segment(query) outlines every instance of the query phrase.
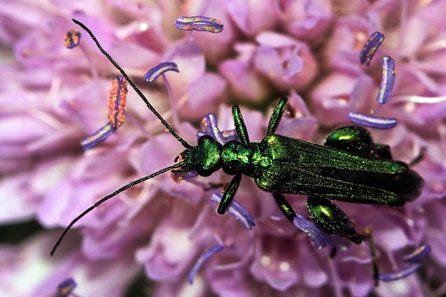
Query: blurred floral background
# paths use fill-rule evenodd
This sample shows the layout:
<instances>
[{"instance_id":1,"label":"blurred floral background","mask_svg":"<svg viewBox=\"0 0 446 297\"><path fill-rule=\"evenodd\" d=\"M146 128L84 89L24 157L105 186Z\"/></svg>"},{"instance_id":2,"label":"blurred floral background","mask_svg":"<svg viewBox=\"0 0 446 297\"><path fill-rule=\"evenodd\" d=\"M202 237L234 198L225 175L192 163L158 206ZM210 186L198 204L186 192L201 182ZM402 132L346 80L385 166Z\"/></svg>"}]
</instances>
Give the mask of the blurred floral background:
<instances>
[{"instance_id":1,"label":"blurred floral background","mask_svg":"<svg viewBox=\"0 0 446 297\"><path fill-rule=\"evenodd\" d=\"M71 296L257 296L446 296L446 206L444 198L446 190L446 0L264 0L154 1L120 0L72 1L50 0L2 0L0 7L0 296L61 296L56 289L65 280L72 277L77 285ZM212 194L222 190L205 187L210 183L225 183L231 179L222 173L188 182L175 183L168 173L126 191L104 204L79 221L63 242L54 257L49 257L49 251L64 227L76 216L99 199L131 181L170 165L183 148L164 128L131 88L128 93L126 113L130 116L116 133L94 149L83 151L79 142L107 122L107 93L117 72L82 29L70 21L72 17L79 19L94 32L104 47L137 83L150 101L189 143L195 144L200 121L205 113L215 113L221 130L233 129L230 104L240 103L252 142L264 137L272 106L280 96L289 96L291 110L282 121L277 133L322 144L331 129L349 123L349 111L368 113L373 110L381 116L398 118L398 126L389 130L370 129L375 141L391 145L394 159L409 163L426 147L424 158L413 168L426 180L423 192L418 199L399 209L384 206L337 203L353 220L358 231L371 227L378 251L378 263L382 272L396 271L402 267L401 256L424 244L433 247L418 271L406 278L374 287L368 244L352 245L330 259L330 248L316 250L308 238L283 217L270 194L260 191L250 179L244 178L236 197L256 220L256 226L248 231L230 215L216 215L216 204L210 202ZM391 101L379 108L375 100L381 78L381 58L384 54L392 56L396 63L396 80ZM179 31L174 24L176 17L197 15L215 17L225 26L221 33ZM180 72L165 73L176 105L170 106L165 79L149 84L142 79L149 69L164 61L176 62ZM387 37L368 67L359 64L359 53L369 35L377 30ZM191 286L187 281L187 274L202 253L219 242L225 248L211 257L198 272ZM79 46L71 50L64 47L64 33L75 28L82 34ZM299 213L308 216L303 197L288 196L288 200Z\"/></svg>"}]
</instances>

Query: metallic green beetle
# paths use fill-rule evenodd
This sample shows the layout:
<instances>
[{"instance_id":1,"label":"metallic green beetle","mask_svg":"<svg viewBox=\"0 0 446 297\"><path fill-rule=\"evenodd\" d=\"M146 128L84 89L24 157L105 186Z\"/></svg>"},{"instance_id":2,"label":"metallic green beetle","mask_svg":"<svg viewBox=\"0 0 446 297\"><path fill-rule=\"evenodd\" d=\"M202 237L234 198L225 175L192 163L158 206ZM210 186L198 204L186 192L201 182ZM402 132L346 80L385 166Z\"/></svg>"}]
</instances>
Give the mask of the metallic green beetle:
<instances>
[{"instance_id":1,"label":"metallic green beetle","mask_svg":"<svg viewBox=\"0 0 446 297\"><path fill-rule=\"evenodd\" d=\"M405 163L391 160L390 148L386 145L374 144L368 130L358 126L348 126L337 129L326 138L325 146L318 145L301 140L274 134L287 105L287 98L283 97L279 101L274 110L268 126L267 135L259 142L250 142L241 112L237 104L232 107L233 118L240 141L229 141L222 145L208 135L199 138L197 146L183 151L177 159L185 163L178 171L197 170L199 175L208 176L221 169L226 173L234 176L225 190L218 209L218 214L223 214L231 202L241 181L241 175L252 177L260 189L272 193L283 214L292 222L296 215L282 194L301 195L308 195L307 207L313 221L324 231L330 234L340 234L358 244L362 242L362 236L356 233L351 222L341 210L327 199L366 204L383 204L391 206L401 206L419 196L423 185L423 179Z\"/></svg>"},{"instance_id":2,"label":"metallic green beetle","mask_svg":"<svg viewBox=\"0 0 446 297\"><path fill-rule=\"evenodd\" d=\"M235 104L232 109L233 120L240 141L229 141L222 145L210 136L206 135L199 138L197 146L192 146L182 139L151 105L139 89L124 71L102 47L90 30L77 20L72 20L87 31L100 50L121 73L150 109L177 140L187 149L176 157L176 164L130 183L101 199L73 220L64 231L51 251L52 255L67 232L79 219L104 202L131 187L168 171L183 172L194 170L201 176L208 176L221 169L228 174L234 176L226 188L217 210L219 214L224 214L235 195L243 175L251 177L260 189L271 193L285 217L292 222L296 214L282 194L307 195L307 207L311 218L321 230L333 235L341 235L358 245L366 238L356 232L352 223L342 210L327 199L366 204L381 204L398 207L418 197L424 183L422 178L405 163L392 160L389 146L374 143L368 131L358 126L348 126L337 129L328 136L323 146L300 140L274 134L287 107L287 98L281 98L272 113L266 135L260 142L250 142L245 124L239 107ZM375 280L377 277L377 269L375 264Z\"/></svg>"}]
</instances>

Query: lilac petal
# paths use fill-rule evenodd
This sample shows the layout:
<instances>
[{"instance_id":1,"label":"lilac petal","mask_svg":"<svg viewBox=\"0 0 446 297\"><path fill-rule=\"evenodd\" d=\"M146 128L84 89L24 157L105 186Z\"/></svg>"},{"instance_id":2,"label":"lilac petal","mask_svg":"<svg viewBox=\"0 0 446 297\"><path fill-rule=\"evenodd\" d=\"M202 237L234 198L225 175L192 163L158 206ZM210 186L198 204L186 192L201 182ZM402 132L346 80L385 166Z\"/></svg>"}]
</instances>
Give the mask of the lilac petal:
<instances>
[{"instance_id":1,"label":"lilac petal","mask_svg":"<svg viewBox=\"0 0 446 297\"><path fill-rule=\"evenodd\" d=\"M373 91L374 93L375 85L374 79L366 74L361 74L356 80L353 85L353 87L350 93L350 106L354 109L357 107L361 107L364 102L369 102L371 99L370 95Z\"/></svg>"},{"instance_id":2,"label":"lilac petal","mask_svg":"<svg viewBox=\"0 0 446 297\"><path fill-rule=\"evenodd\" d=\"M289 47L297 44L298 42L294 39L284 34L280 34L273 31L265 31L263 32L262 32L256 36L256 41L261 45L268 46L266 47L276 48Z\"/></svg>"},{"instance_id":3,"label":"lilac petal","mask_svg":"<svg viewBox=\"0 0 446 297\"><path fill-rule=\"evenodd\" d=\"M313 88L309 95L311 100L308 100L309 106L317 119L324 119L324 125L339 125L344 121L348 114L348 109L352 99L350 95L355 84L358 79L340 72L335 72L328 75L324 78Z\"/></svg>"},{"instance_id":4,"label":"lilac petal","mask_svg":"<svg viewBox=\"0 0 446 297\"><path fill-rule=\"evenodd\" d=\"M81 141L81 145L84 150L87 150L95 147L99 144L104 141L116 131L116 129L112 127L110 123L107 123L106 125L101 128L91 135L85 138Z\"/></svg>"},{"instance_id":5,"label":"lilac petal","mask_svg":"<svg viewBox=\"0 0 446 297\"><path fill-rule=\"evenodd\" d=\"M278 88L284 91L290 89L291 86L294 89L301 90L314 80L317 70L317 63L311 51L306 44L295 41L293 45L287 47L275 48L265 45L260 45L256 50L254 57L254 61L253 65L256 70L261 73Z\"/></svg>"},{"instance_id":6,"label":"lilac petal","mask_svg":"<svg viewBox=\"0 0 446 297\"><path fill-rule=\"evenodd\" d=\"M42 139L46 135L55 132L55 129L50 125L48 123L37 117L24 114L18 114L14 116L0 116L0 132L2 144L5 143L28 143L34 140Z\"/></svg>"},{"instance_id":7,"label":"lilac petal","mask_svg":"<svg viewBox=\"0 0 446 297\"><path fill-rule=\"evenodd\" d=\"M371 266L366 266L353 263L341 265L337 267L341 266L340 273L342 276L347 271L349 277L341 276L341 284L349 289L351 293L351 296L360 297L365 297L370 296L370 292L373 288L374 284L373 284L371 276L367 273L365 273L365 267L369 267Z\"/></svg>"},{"instance_id":8,"label":"lilac petal","mask_svg":"<svg viewBox=\"0 0 446 297\"><path fill-rule=\"evenodd\" d=\"M137 249L135 258L137 262L144 264L146 273L151 279L158 281L164 281L178 279L189 268L190 264L196 257L199 246L189 239L190 230L193 226L196 218L199 214L199 208L196 207L196 203L193 204L180 198L170 205L168 214L160 212L162 204L155 203L156 210L152 216L156 227L151 234L150 242L146 246ZM158 198L172 198L168 193ZM158 201L163 199L154 199Z\"/></svg>"},{"instance_id":9,"label":"lilac petal","mask_svg":"<svg viewBox=\"0 0 446 297\"><path fill-rule=\"evenodd\" d=\"M157 297L176 296L180 296L187 297L185 296L203 297L207 297L209 293L208 289L203 279L197 279L197 280L193 287L188 285L183 282L175 281L157 282L156 286L147 290L148 292L150 289L150 293L146 296ZM116 1L121 1L119 0L113 0ZM128 5L128 2L125 3Z\"/></svg>"},{"instance_id":10,"label":"lilac petal","mask_svg":"<svg viewBox=\"0 0 446 297\"><path fill-rule=\"evenodd\" d=\"M274 289L281 291L284 291L295 285L299 282L300 276L298 270L303 267L296 263L296 253L299 243L292 237L282 237L278 239L271 235L268 235L264 233L260 237L258 233L255 239L254 254L249 270L256 280L267 284ZM304 267L302 271L306 271ZM281 296L283 294L277 294Z\"/></svg>"},{"instance_id":11,"label":"lilac petal","mask_svg":"<svg viewBox=\"0 0 446 297\"><path fill-rule=\"evenodd\" d=\"M186 43L182 42L163 55L162 60L174 62L182 72L177 73L174 80L169 80L169 84L171 85L173 96L178 99L183 97L187 92L191 84L203 77L205 73L205 57L201 48L196 42L191 41ZM200 118L203 114L201 112ZM167 72L165 75L169 75Z\"/></svg>"},{"instance_id":12,"label":"lilac petal","mask_svg":"<svg viewBox=\"0 0 446 297\"><path fill-rule=\"evenodd\" d=\"M203 111L210 112L217 112L218 103L226 96L224 95L227 83L221 76L213 73L203 73L196 81L191 82L182 98L188 98L186 103L181 109L182 115L192 119L200 119L203 115Z\"/></svg>"},{"instance_id":13,"label":"lilac petal","mask_svg":"<svg viewBox=\"0 0 446 297\"><path fill-rule=\"evenodd\" d=\"M379 278L379 280L386 282L396 281L397 280L405 278L409 276L415 272L421 265L420 263L415 263L411 265L397 271L390 273L380 273Z\"/></svg>"},{"instance_id":14,"label":"lilac petal","mask_svg":"<svg viewBox=\"0 0 446 297\"><path fill-rule=\"evenodd\" d=\"M325 32L330 27L333 16L333 9L329 1L309 1L298 1L297 2L289 1L282 4L286 15L286 19L291 21L288 26L288 31L300 40L304 40L313 46L320 43Z\"/></svg>"},{"instance_id":15,"label":"lilac petal","mask_svg":"<svg viewBox=\"0 0 446 297\"><path fill-rule=\"evenodd\" d=\"M249 230L253 229L251 228L257 225L256 224L255 220L243 206L234 199L233 199L227 210L227 212L233 216L243 225L245 229ZM222 194L220 193L214 193L211 198L211 201L218 203L220 203L220 202L222 198Z\"/></svg>"},{"instance_id":16,"label":"lilac petal","mask_svg":"<svg viewBox=\"0 0 446 297\"><path fill-rule=\"evenodd\" d=\"M124 123L125 119L125 114L124 110L126 106L127 100L127 92L128 94L127 86L127 82L123 76L119 75L112 81L112 86L109 92L108 105L108 118L111 125L113 129L117 129Z\"/></svg>"},{"instance_id":17,"label":"lilac petal","mask_svg":"<svg viewBox=\"0 0 446 297\"><path fill-rule=\"evenodd\" d=\"M57 294L56 296L59 297L66 297L70 295L70 294L74 289L77 285L73 278L68 278L61 283L59 284Z\"/></svg>"},{"instance_id":18,"label":"lilac petal","mask_svg":"<svg viewBox=\"0 0 446 297\"><path fill-rule=\"evenodd\" d=\"M233 140L238 140L238 137L236 133L235 129L226 131L223 131L223 132L219 130L218 125L216 118L214 114L210 113L205 115L202 120L201 125L203 132L198 132L197 135L198 138L204 135L208 135L215 139L218 142L223 145L228 141Z\"/></svg>"},{"instance_id":19,"label":"lilac petal","mask_svg":"<svg viewBox=\"0 0 446 297\"><path fill-rule=\"evenodd\" d=\"M387 103L390 99L392 94L393 87L395 79L395 63L393 59L389 56L384 56L382 60L382 75L380 87L377 98L377 102L383 104Z\"/></svg>"},{"instance_id":20,"label":"lilac petal","mask_svg":"<svg viewBox=\"0 0 446 297\"><path fill-rule=\"evenodd\" d=\"M230 16L232 21L236 24L243 33L248 36L253 38L262 31L270 30L277 25L278 18L275 10L270 6L272 5L270 1L266 1L226 0L225 2L225 9Z\"/></svg>"},{"instance_id":21,"label":"lilac petal","mask_svg":"<svg viewBox=\"0 0 446 297\"><path fill-rule=\"evenodd\" d=\"M217 252L218 252L224 249L224 245L219 244L204 252L199 258L196 262L193 267L190 271L188 275L188 282L193 285L193 280L196 274L203 264L212 256Z\"/></svg>"},{"instance_id":22,"label":"lilac petal","mask_svg":"<svg viewBox=\"0 0 446 297\"><path fill-rule=\"evenodd\" d=\"M292 51L288 62L288 66L285 70L286 76L288 80L294 75L298 73L302 70L303 66L303 60L299 57L297 53L299 52L300 48L296 46Z\"/></svg>"},{"instance_id":23,"label":"lilac petal","mask_svg":"<svg viewBox=\"0 0 446 297\"><path fill-rule=\"evenodd\" d=\"M204 16L190 16L192 17L180 16L175 21L175 27L180 30L192 31L205 31L213 33L220 33L223 29L223 25L220 21L215 18L212 18Z\"/></svg>"},{"instance_id":24,"label":"lilac petal","mask_svg":"<svg viewBox=\"0 0 446 297\"><path fill-rule=\"evenodd\" d=\"M144 76L144 80L150 83L154 82L157 78L167 71L172 71L179 72L179 70L177 64L173 62L163 62L150 69Z\"/></svg>"},{"instance_id":25,"label":"lilac petal","mask_svg":"<svg viewBox=\"0 0 446 297\"><path fill-rule=\"evenodd\" d=\"M65 43L65 47L69 49L72 49L78 46L80 41L81 35L81 33L75 29L72 30L67 32L64 37Z\"/></svg>"},{"instance_id":26,"label":"lilac petal","mask_svg":"<svg viewBox=\"0 0 446 297\"><path fill-rule=\"evenodd\" d=\"M429 246L430 245L424 244L422 245L410 253L403 256L402 257L403 261L410 263L418 263L426 256L431 252L431 247Z\"/></svg>"},{"instance_id":27,"label":"lilac petal","mask_svg":"<svg viewBox=\"0 0 446 297\"><path fill-rule=\"evenodd\" d=\"M376 117L359 113L353 112L349 112L349 117L352 122L369 127L380 129L390 129L396 126L397 124L397 119L393 118L388 118Z\"/></svg>"},{"instance_id":28,"label":"lilac petal","mask_svg":"<svg viewBox=\"0 0 446 297\"><path fill-rule=\"evenodd\" d=\"M268 87L265 79L254 69L251 62L237 59L229 59L219 64L219 72L229 82L229 86L234 97L243 101L243 102L258 103L269 97L271 93L270 87Z\"/></svg>"},{"instance_id":29,"label":"lilac petal","mask_svg":"<svg viewBox=\"0 0 446 297\"><path fill-rule=\"evenodd\" d=\"M264 74L271 79L282 76L283 74L282 60L280 56L278 51L272 47L268 46L260 45L256 50L254 58L254 65L256 69L260 72Z\"/></svg>"},{"instance_id":30,"label":"lilac petal","mask_svg":"<svg viewBox=\"0 0 446 297\"><path fill-rule=\"evenodd\" d=\"M309 287L314 288L319 288L326 284L328 280L328 276L319 259L315 253L311 252L300 253L300 259L298 263L303 267L302 276L304 284ZM307 246L307 248L313 248L308 246Z\"/></svg>"},{"instance_id":31,"label":"lilac petal","mask_svg":"<svg viewBox=\"0 0 446 297\"><path fill-rule=\"evenodd\" d=\"M109 54L117 59L119 64L124 68L139 69L147 69L155 65L159 62L161 58L159 53L154 50L152 50L144 45L134 42L130 42L123 40L117 40L110 43Z\"/></svg>"},{"instance_id":32,"label":"lilac petal","mask_svg":"<svg viewBox=\"0 0 446 297\"><path fill-rule=\"evenodd\" d=\"M313 243L316 248L321 249L327 246L327 241L324 235L317 227L314 223L308 220L303 216L299 214L294 218L293 223L294 225L303 232L311 239Z\"/></svg>"},{"instance_id":33,"label":"lilac petal","mask_svg":"<svg viewBox=\"0 0 446 297\"><path fill-rule=\"evenodd\" d=\"M385 35L379 32L375 32L371 34L369 39L368 39L360 53L360 60L361 64L363 64L369 66L370 62L374 55L376 51L382 43L385 37Z\"/></svg>"},{"instance_id":34,"label":"lilac petal","mask_svg":"<svg viewBox=\"0 0 446 297\"><path fill-rule=\"evenodd\" d=\"M17 174L7 178L3 178L0 182L0 203L2 206L0 209L0 224L5 224L23 221L31 219L38 206L37 202L30 197L29 192L29 174ZM1 158L0 160L4 162Z\"/></svg>"}]
</instances>

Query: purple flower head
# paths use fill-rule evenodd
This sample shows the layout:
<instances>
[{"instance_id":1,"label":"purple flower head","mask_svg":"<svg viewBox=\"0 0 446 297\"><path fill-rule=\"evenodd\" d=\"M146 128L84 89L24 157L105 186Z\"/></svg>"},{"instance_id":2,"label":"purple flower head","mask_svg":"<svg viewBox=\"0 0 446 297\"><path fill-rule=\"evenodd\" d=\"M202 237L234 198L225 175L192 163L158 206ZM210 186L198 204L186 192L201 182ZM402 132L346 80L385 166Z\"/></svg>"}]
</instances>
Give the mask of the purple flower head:
<instances>
[{"instance_id":1,"label":"purple flower head","mask_svg":"<svg viewBox=\"0 0 446 297\"><path fill-rule=\"evenodd\" d=\"M387 296L444 296L445 283L446 251L444 246L446 181L445 151L446 135L446 67L444 1L322 1L186 1L178 6L169 1L139 2L108 0L104 3L87 1L4 1L0 7L0 37L2 44L0 83L0 222L8 229L34 218L42 226L35 235L14 245L0 243L0 296L54 296L58 285L71 276L78 285L74 291L77 296L123 296L138 277L151 279L147 289L155 296ZM89 27L106 50L140 88L141 92L183 141L195 146L197 136L209 135L222 145L236 139L230 106L239 103L252 142L264 139L274 100L288 95L289 103L275 134L321 144L333 128L350 123L349 114L358 115L362 123L391 129L369 129L374 142L389 146L393 160L404 162L426 181L421 196L399 208L377 205L331 201L345 212L361 236L367 227L372 227L381 286L374 287L372 258L368 243L354 244L341 237L324 234L306 216L306 197L284 195L297 214L293 224L283 216L269 192L260 191L251 178L244 176L226 216L215 212L222 190L231 179L221 170L206 178L191 170L160 175L121 192L77 222L53 259L48 254L60 230L48 229L67 226L76 216L122 186L171 165L185 148L170 134L133 89L128 91L126 109L121 105L124 88L115 88L108 113L104 112L107 91L118 73L84 31L71 21L72 16ZM364 66L358 58L372 31L387 36L368 43L363 53ZM148 69L163 77L150 85L142 83ZM83 151L80 142L88 135L94 135L90 149ZM82 33L82 41L71 51L63 45L75 46ZM119 132L98 144L119 127ZM66 35L73 27L79 34ZM395 77L391 57L399 73ZM122 125L124 116L132 125Z\"/></svg>"}]
</instances>

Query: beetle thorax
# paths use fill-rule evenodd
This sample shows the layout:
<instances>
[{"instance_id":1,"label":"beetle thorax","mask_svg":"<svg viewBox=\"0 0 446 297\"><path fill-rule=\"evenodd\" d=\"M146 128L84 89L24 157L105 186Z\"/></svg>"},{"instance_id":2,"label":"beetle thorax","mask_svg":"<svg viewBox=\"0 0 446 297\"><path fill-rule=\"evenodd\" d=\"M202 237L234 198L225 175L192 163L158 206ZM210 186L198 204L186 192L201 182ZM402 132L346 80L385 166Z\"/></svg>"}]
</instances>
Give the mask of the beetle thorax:
<instances>
[{"instance_id":1,"label":"beetle thorax","mask_svg":"<svg viewBox=\"0 0 446 297\"><path fill-rule=\"evenodd\" d=\"M263 158L263 156L260 149L260 145L257 143L250 143L246 145L237 141L229 141L224 144L221 156L222 160L222 169L228 174L233 175L239 173L249 176L254 177L261 169L260 162Z\"/></svg>"}]
</instances>

